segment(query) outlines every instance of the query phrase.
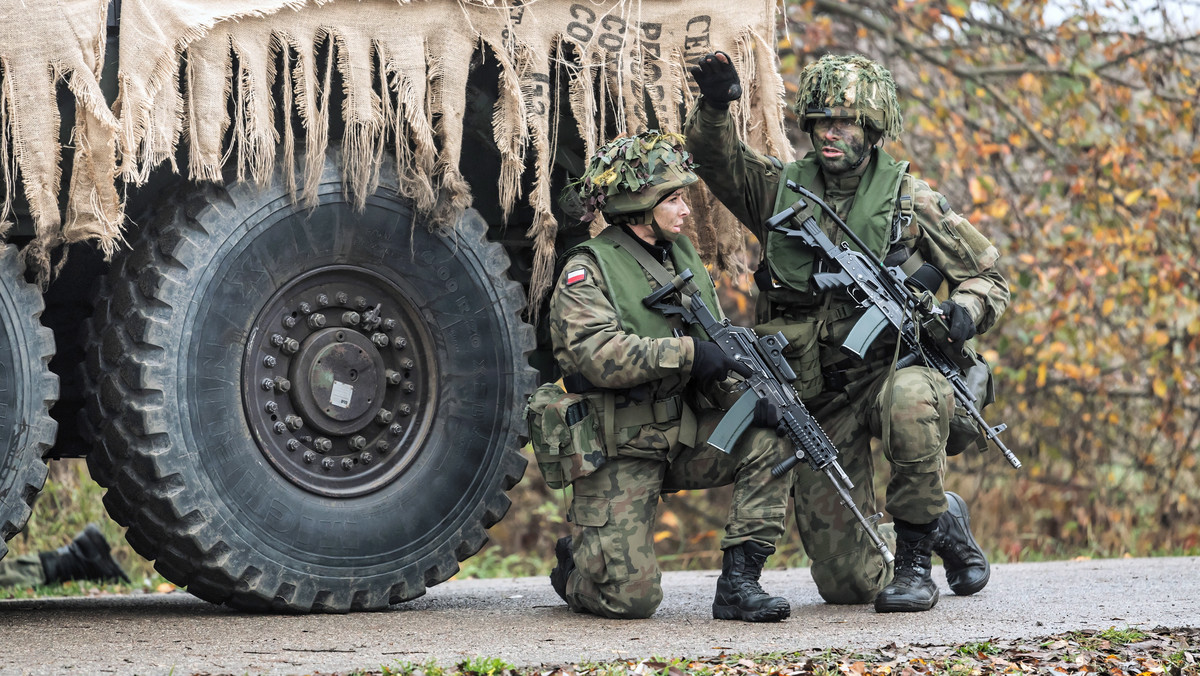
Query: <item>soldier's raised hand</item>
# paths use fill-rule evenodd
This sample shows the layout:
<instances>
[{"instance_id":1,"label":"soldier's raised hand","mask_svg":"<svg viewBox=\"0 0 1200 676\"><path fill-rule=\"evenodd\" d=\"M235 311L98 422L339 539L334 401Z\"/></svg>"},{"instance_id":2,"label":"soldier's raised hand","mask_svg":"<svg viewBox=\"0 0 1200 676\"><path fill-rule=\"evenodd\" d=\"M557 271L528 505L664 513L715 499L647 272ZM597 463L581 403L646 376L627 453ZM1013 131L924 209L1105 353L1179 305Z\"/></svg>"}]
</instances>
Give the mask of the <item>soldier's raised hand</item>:
<instances>
[{"instance_id":1,"label":"soldier's raised hand","mask_svg":"<svg viewBox=\"0 0 1200 676\"><path fill-rule=\"evenodd\" d=\"M706 55L694 66L689 69L706 101L717 108L726 108L730 101L737 100L743 94L739 76L729 56L720 50Z\"/></svg>"}]
</instances>

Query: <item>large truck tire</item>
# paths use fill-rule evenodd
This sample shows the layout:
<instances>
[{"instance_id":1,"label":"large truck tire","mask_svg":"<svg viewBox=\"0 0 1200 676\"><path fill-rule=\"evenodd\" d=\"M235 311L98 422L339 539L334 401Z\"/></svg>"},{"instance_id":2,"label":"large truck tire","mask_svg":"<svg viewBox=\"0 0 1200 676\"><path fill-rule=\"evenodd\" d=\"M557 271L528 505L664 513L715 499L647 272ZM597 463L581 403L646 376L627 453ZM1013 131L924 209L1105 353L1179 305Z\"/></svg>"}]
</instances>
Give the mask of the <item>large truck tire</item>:
<instances>
[{"instance_id":1,"label":"large truck tire","mask_svg":"<svg viewBox=\"0 0 1200 676\"><path fill-rule=\"evenodd\" d=\"M478 551L511 504L505 493L525 472L523 403L537 382L526 356L534 347L533 328L521 320L524 290L507 277L508 257L500 245L486 241L486 224L470 210L452 232L430 229L394 191L394 173L358 212L343 191L335 157L328 158L314 209L293 203L279 174L266 188L242 181L180 193L114 264L94 314L88 409L98 446L88 457L94 478L107 488L105 503L114 520L128 527L127 539L163 576L203 599L247 610L343 612L376 609L414 598L458 571L458 563Z\"/></svg>"},{"instance_id":2,"label":"large truck tire","mask_svg":"<svg viewBox=\"0 0 1200 676\"><path fill-rule=\"evenodd\" d=\"M38 322L44 308L43 301L37 289L24 281L23 268L16 246L0 243L0 537L0 559L8 552L6 542L24 527L30 515L33 502L43 486L47 475L47 465L42 456L54 445L57 426L48 411L58 397L58 379L47 367L54 354L53 335Z\"/></svg>"}]
</instances>

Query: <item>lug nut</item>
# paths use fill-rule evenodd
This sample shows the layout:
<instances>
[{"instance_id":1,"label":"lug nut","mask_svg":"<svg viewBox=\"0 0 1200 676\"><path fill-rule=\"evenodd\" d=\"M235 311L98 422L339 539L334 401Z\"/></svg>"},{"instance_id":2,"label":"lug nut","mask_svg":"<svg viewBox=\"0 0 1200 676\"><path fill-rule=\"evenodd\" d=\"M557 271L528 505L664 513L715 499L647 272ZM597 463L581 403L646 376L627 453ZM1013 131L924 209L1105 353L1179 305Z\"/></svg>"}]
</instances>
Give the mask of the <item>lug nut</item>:
<instances>
[{"instance_id":1,"label":"lug nut","mask_svg":"<svg viewBox=\"0 0 1200 676\"><path fill-rule=\"evenodd\" d=\"M281 348L284 353L289 355L293 355L299 350L300 346L298 341L292 338L287 338Z\"/></svg>"},{"instance_id":2,"label":"lug nut","mask_svg":"<svg viewBox=\"0 0 1200 676\"><path fill-rule=\"evenodd\" d=\"M365 298L361 296L355 297L355 304L357 308L361 309L365 309L367 306L367 302Z\"/></svg>"},{"instance_id":3,"label":"lug nut","mask_svg":"<svg viewBox=\"0 0 1200 676\"><path fill-rule=\"evenodd\" d=\"M268 401L265 405L265 411L271 414L277 413L278 405L276 402L272 401ZM271 386L273 390L274 385L274 381L271 381Z\"/></svg>"},{"instance_id":4,"label":"lug nut","mask_svg":"<svg viewBox=\"0 0 1200 676\"><path fill-rule=\"evenodd\" d=\"M270 355L266 355L263 359L263 365L268 368L272 368L276 365L277 361L275 357Z\"/></svg>"},{"instance_id":5,"label":"lug nut","mask_svg":"<svg viewBox=\"0 0 1200 676\"><path fill-rule=\"evenodd\" d=\"M316 455L313 451L309 450L303 454L303 460L306 464L310 464L315 461Z\"/></svg>"},{"instance_id":6,"label":"lug nut","mask_svg":"<svg viewBox=\"0 0 1200 676\"><path fill-rule=\"evenodd\" d=\"M298 306L299 311L304 314L307 315L311 313L312 309L311 305L307 302L301 302Z\"/></svg>"},{"instance_id":7,"label":"lug nut","mask_svg":"<svg viewBox=\"0 0 1200 676\"><path fill-rule=\"evenodd\" d=\"M332 443L328 438L318 437L312 443L314 449L318 452L323 454L329 452L332 448Z\"/></svg>"},{"instance_id":8,"label":"lug nut","mask_svg":"<svg viewBox=\"0 0 1200 676\"><path fill-rule=\"evenodd\" d=\"M385 440L379 440L376 445L376 451L382 455L387 453L390 449L389 443Z\"/></svg>"},{"instance_id":9,"label":"lug nut","mask_svg":"<svg viewBox=\"0 0 1200 676\"><path fill-rule=\"evenodd\" d=\"M390 425L389 430L390 434L394 436L400 436L403 431L403 426L397 423Z\"/></svg>"},{"instance_id":10,"label":"lug nut","mask_svg":"<svg viewBox=\"0 0 1200 676\"><path fill-rule=\"evenodd\" d=\"M335 461L331 458L326 457L322 461L322 467L326 470L332 470L335 464Z\"/></svg>"},{"instance_id":11,"label":"lug nut","mask_svg":"<svg viewBox=\"0 0 1200 676\"><path fill-rule=\"evenodd\" d=\"M410 415L412 411L411 407L407 404L401 404L398 409L401 415L406 416Z\"/></svg>"},{"instance_id":12,"label":"lug nut","mask_svg":"<svg viewBox=\"0 0 1200 676\"><path fill-rule=\"evenodd\" d=\"M294 430L300 429L303 425L304 422L302 418L296 415L288 415L284 421L289 429Z\"/></svg>"},{"instance_id":13,"label":"lug nut","mask_svg":"<svg viewBox=\"0 0 1200 676\"><path fill-rule=\"evenodd\" d=\"M282 421L278 421L273 424L273 431L277 434L282 434L287 431L287 427Z\"/></svg>"},{"instance_id":14,"label":"lug nut","mask_svg":"<svg viewBox=\"0 0 1200 676\"><path fill-rule=\"evenodd\" d=\"M392 422L393 417L393 413L386 409L380 409L377 413L375 417L376 422L382 425L386 425Z\"/></svg>"},{"instance_id":15,"label":"lug nut","mask_svg":"<svg viewBox=\"0 0 1200 676\"><path fill-rule=\"evenodd\" d=\"M300 442L295 439L289 439L286 444L287 450L293 452L300 448Z\"/></svg>"},{"instance_id":16,"label":"lug nut","mask_svg":"<svg viewBox=\"0 0 1200 676\"><path fill-rule=\"evenodd\" d=\"M360 435L355 435L349 439L348 444L351 449L362 451L366 446L366 439Z\"/></svg>"},{"instance_id":17,"label":"lug nut","mask_svg":"<svg viewBox=\"0 0 1200 676\"><path fill-rule=\"evenodd\" d=\"M360 463L364 465L370 464L372 462L373 458L372 454L368 452L364 452L360 454L359 459Z\"/></svg>"},{"instance_id":18,"label":"lug nut","mask_svg":"<svg viewBox=\"0 0 1200 676\"><path fill-rule=\"evenodd\" d=\"M348 295L344 292L338 292L335 296L336 303L339 305L346 305L348 302Z\"/></svg>"},{"instance_id":19,"label":"lug nut","mask_svg":"<svg viewBox=\"0 0 1200 676\"><path fill-rule=\"evenodd\" d=\"M297 323L297 319L290 315L288 315L283 317L283 324L286 328L290 329L295 327Z\"/></svg>"},{"instance_id":20,"label":"lug nut","mask_svg":"<svg viewBox=\"0 0 1200 676\"><path fill-rule=\"evenodd\" d=\"M393 370L388 369L385 373L385 377L389 385L397 385L401 383L402 379L402 374Z\"/></svg>"},{"instance_id":21,"label":"lug nut","mask_svg":"<svg viewBox=\"0 0 1200 676\"><path fill-rule=\"evenodd\" d=\"M307 320L307 326L312 330L316 330L324 327L327 322L325 315L321 313L310 314Z\"/></svg>"},{"instance_id":22,"label":"lug nut","mask_svg":"<svg viewBox=\"0 0 1200 676\"><path fill-rule=\"evenodd\" d=\"M317 302L319 306L323 307L328 306L330 302L329 298L326 294L322 293L317 296Z\"/></svg>"},{"instance_id":23,"label":"lug nut","mask_svg":"<svg viewBox=\"0 0 1200 676\"><path fill-rule=\"evenodd\" d=\"M275 347L281 347L285 341L285 337L282 335L277 333L272 335L270 339L270 343Z\"/></svg>"},{"instance_id":24,"label":"lug nut","mask_svg":"<svg viewBox=\"0 0 1200 676\"><path fill-rule=\"evenodd\" d=\"M270 391L274 389L275 384L273 380L269 378L264 378L261 384L262 388L267 391Z\"/></svg>"},{"instance_id":25,"label":"lug nut","mask_svg":"<svg viewBox=\"0 0 1200 676\"><path fill-rule=\"evenodd\" d=\"M411 381L406 381L403 385L403 390L408 393L414 392L416 388L415 383Z\"/></svg>"},{"instance_id":26,"label":"lug nut","mask_svg":"<svg viewBox=\"0 0 1200 676\"><path fill-rule=\"evenodd\" d=\"M354 460L350 458L344 458L341 462L342 469L345 471L349 471L353 468L354 464Z\"/></svg>"},{"instance_id":27,"label":"lug nut","mask_svg":"<svg viewBox=\"0 0 1200 676\"><path fill-rule=\"evenodd\" d=\"M281 377L276 377L274 380L274 385L277 390L282 393L287 393L291 388L291 384L289 380L285 378Z\"/></svg>"},{"instance_id":28,"label":"lug nut","mask_svg":"<svg viewBox=\"0 0 1200 676\"><path fill-rule=\"evenodd\" d=\"M352 326L355 326L359 324L361 320L359 313L353 311L349 311L342 314L342 323Z\"/></svg>"},{"instance_id":29,"label":"lug nut","mask_svg":"<svg viewBox=\"0 0 1200 676\"><path fill-rule=\"evenodd\" d=\"M397 322L393 319L385 319L382 323L382 327L384 331L390 331L394 330Z\"/></svg>"},{"instance_id":30,"label":"lug nut","mask_svg":"<svg viewBox=\"0 0 1200 676\"><path fill-rule=\"evenodd\" d=\"M397 336L393 341L393 345L395 349L399 350L405 348L407 345L407 339L401 336Z\"/></svg>"},{"instance_id":31,"label":"lug nut","mask_svg":"<svg viewBox=\"0 0 1200 676\"><path fill-rule=\"evenodd\" d=\"M381 333L374 333L371 338L372 342L378 347L382 348L388 346L390 340L385 334Z\"/></svg>"},{"instance_id":32,"label":"lug nut","mask_svg":"<svg viewBox=\"0 0 1200 676\"><path fill-rule=\"evenodd\" d=\"M414 369L415 363L411 358L408 358L401 360L400 365L404 370L409 370Z\"/></svg>"}]
</instances>

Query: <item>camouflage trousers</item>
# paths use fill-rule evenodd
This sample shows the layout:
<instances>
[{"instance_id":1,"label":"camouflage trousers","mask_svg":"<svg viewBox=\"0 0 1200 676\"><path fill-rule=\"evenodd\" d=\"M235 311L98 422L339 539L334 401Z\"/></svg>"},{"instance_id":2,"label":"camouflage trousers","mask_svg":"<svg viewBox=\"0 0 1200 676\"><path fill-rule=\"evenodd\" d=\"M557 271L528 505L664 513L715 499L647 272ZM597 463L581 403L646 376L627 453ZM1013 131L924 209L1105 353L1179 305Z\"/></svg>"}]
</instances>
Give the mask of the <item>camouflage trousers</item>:
<instances>
[{"instance_id":1,"label":"camouflage trousers","mask_svg":"<svg viewBox=\"0 0 1200 676\"><path fill-rule=\"evenodd\" d=\"M891 472L886 491L886 511L894 518L918 525L934 521L948 508L943 488L946 459L945 448L954 406L951 386L939 373L926 367L910 367L896 372L890 405L890 443L882 444ZM891 579L892 571L833 490L826 477L801 466L794 469L793 495L796 521L804 548L812 561L811 571L822 597L831 604L869 603ZM887 372L875 374L845 388L858 396L826 392L807 403L839 451L839 460L854 485L851 496L866 516L877 512L874 485L875 468L870 441L882 438L887 400ZM879 529L894 553L894 531L889 524Z\"/></svg>"},{"instance_id":2,"label":"camouflage trousers","mask_svg":"<svg viewBox=\"0 0 1200 676\"><path fill-rule=\"evenodd\" d=\"M595 472L574 482L570 517L573 524L573 556L576 567L567 584L567 601L572 610L613 618L644 618L653 615L662 600L661 575L654 549L653 533L659 497L665 491L702 489L733 484L733 498L720 548L726 549L751 540L772 547L783 533L790 482L772 477L769 470L791 453L790 445L770 431L749 427L728 455L704 444L723 414L720 410L697 413L699 427L696 448L674 448L669 460L621 455L621 449Z\"/></svg>"},{"instance_id":3,"label":"camouflage trousers","mask_svg":"<svg viewBox=\"0 0 1200 676\"><path fill-rule=\"evenodd\" d=\"M44 569L38 554L34 553L16 557L7 557L0 561L0 587L8 587L12 586L29 587L38 586L45 583L45 576Z\"/></svg>"}]
</instances>

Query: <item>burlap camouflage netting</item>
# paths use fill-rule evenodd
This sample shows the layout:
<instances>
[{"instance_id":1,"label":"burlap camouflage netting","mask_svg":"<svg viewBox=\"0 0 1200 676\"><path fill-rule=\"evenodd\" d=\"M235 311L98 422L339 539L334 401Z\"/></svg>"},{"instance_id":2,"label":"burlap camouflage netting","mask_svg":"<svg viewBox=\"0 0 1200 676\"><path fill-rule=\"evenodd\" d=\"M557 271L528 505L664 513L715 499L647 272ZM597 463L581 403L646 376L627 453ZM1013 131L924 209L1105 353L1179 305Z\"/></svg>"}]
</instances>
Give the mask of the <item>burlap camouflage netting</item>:
<instances>
[{"instance_id":1,"label":"burlap camouflage netting","mask_svg":"<svg viewBox=\"0 0 1200 676\"><path fill-rule=\"evenodd\" d=\"M482 46L500 65L499 99L493 109L493 133L503 159L500 194L506 212L522 197L520 178L528 162L536 174L529 200L536 216L527 234L536 243L532 297L540 297L551 281L557 223L551 212L550 173L560 111L569 111L581 130L589 153L603 143L606 124L628 134L647 128L643 87L662 129L679 130L684 108L694 100L686 64L717 48L730 53L742 76L746 95L733 109L744 137L754 146L791 159L782 130L783 98L773 50L775 0L729 3L652 0L593 1L543 0L211 0L181 4L170 0L124 0L121 19L119 99L110 112L95 85L102 61L105 0L29 3L1 0L7 32L3 42L5 110L12 140L1 148L12 198L12 157L20 168L36 221L39 252L64 242L94 239L108 253L119 240L122 216L115 178L138 184L163 162L174 163L180 141L186 139L188 174L199 180L220 180L225 159L230 157L239 177L266 182L280 157L303 153L295 162L284 162L285 176L300 200L311 199L329 137L331 72L336 68L344 89L342 146L346 184L360 202L377 186L379 161L387 151L396 154L403 193L439 227L453 222L472 199L459 170L471 55ZM57 126L44 111L53 109L53 78L66 78L81 107L75 130L77 166L65 219L60 218L54 197L58 191ZM742 231L708 194L695 191L697 243L719 270L739 270ZM570 83L564 102L548 87L552 68ZM276 125L279 114L300 122L304 150L288 124ZM41 35L79 36L79 44L50 45Z\"/></svg>"}]
</instances>

